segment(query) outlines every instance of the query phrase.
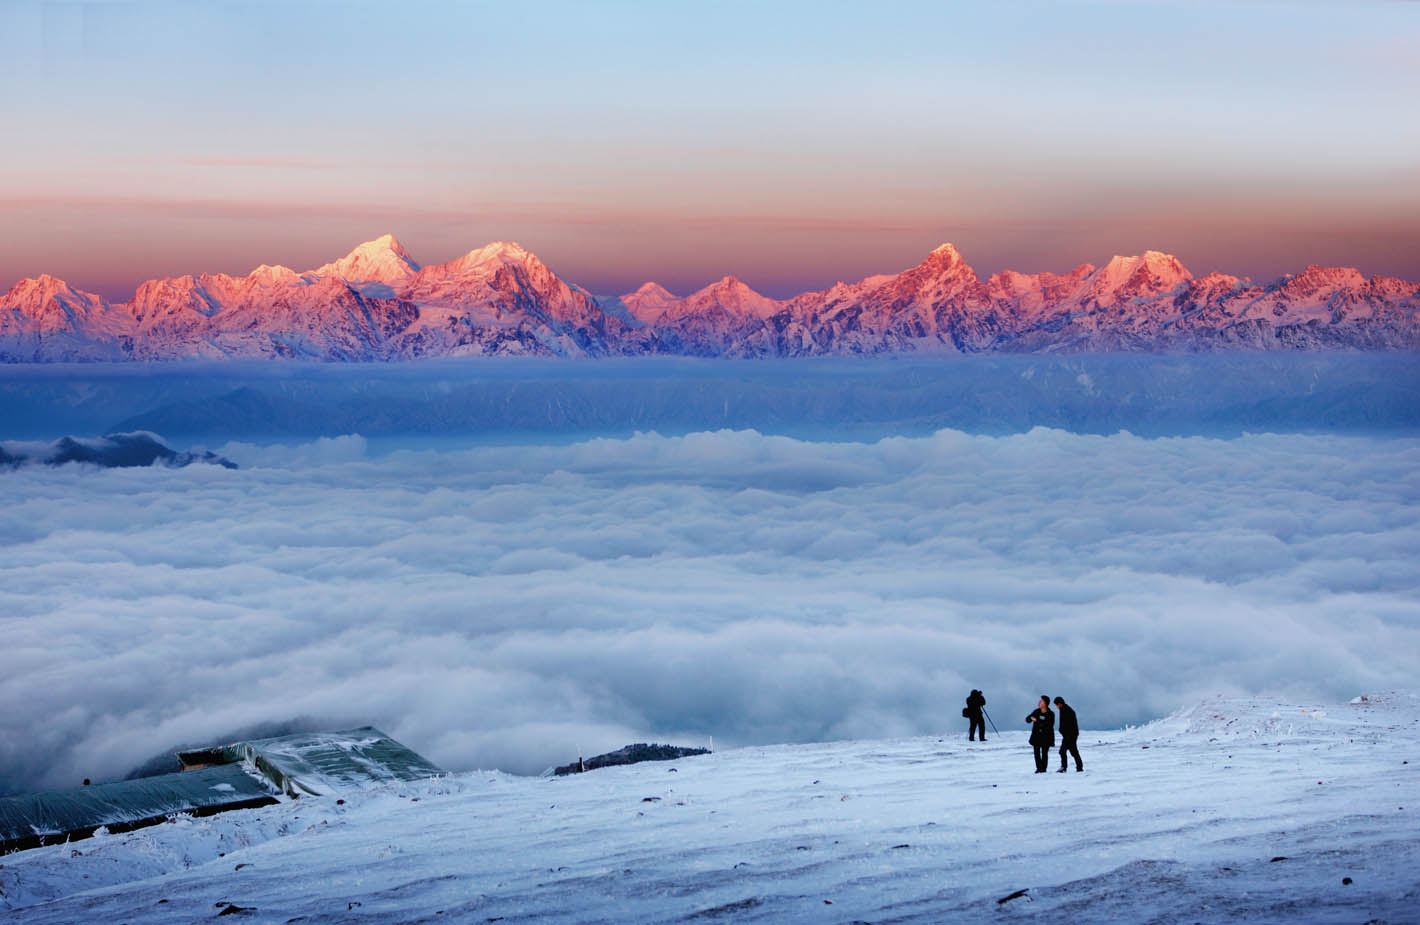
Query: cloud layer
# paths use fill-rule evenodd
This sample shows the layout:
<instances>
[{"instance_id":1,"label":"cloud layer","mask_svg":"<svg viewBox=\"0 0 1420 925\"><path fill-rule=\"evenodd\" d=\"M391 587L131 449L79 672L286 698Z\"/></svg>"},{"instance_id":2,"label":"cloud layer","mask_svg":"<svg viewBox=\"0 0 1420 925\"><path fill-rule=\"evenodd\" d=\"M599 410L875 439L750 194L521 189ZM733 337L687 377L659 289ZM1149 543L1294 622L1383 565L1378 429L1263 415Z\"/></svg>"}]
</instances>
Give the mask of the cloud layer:
<instances>
[{"instance_id":1,"label":"cloud layer","mask_svg":"<svg viewBox=\"0 0 1420 925\"><path fill-rule=\"evenodd\" d=\"M5 475L0 531L0 792L15 792L120 776L164 748L207 740L256 723L305 718L332 725L374 723L447 768L496 767L525 773L643 739L721 745L961 731L960 701L979 686L999 727L1015 731L1038 693L1063 694L1092 728L1156 717L1203 695L1268 690L1334 696L1413 682L1420 646L1420 440L1260 435L1234 439L1102 437L1039 429L1002 438L951 432L865 444L812 442L739 431L371 456L355 435L293 447L230 444L217 449L243 468L21 470Z\"/></svg>"}]
</instances>

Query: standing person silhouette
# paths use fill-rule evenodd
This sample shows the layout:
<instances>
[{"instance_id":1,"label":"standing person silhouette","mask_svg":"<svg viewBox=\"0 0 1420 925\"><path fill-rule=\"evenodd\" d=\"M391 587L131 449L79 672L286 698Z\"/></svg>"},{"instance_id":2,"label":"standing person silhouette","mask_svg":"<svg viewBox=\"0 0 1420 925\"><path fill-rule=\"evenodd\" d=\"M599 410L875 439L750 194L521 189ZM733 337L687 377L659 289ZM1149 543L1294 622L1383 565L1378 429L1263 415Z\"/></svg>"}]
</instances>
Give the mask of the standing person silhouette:
<instances>
[{"instance_id":1,"label":"standing person silhouette","mask_svg":"<svg viewBox=\"0 0 1420 925\"><path fill-rule=\"evenodd\" d=\"M1068 771L1067 753L1074 757L1077 772L1084 770L1077 745L1079 729L1076 713L1061 697L1057 696L1053 701L1059 712L1060 719L1059 726L1061 737L1061 745L1059 751L1061 764L1058 772L1062 773Z\"/></svg>"},{"instance_id":2,"label":"standing person silhouette","mask_svg":"<svg viewBox=\"0 0 1420 925\"><path fill-rule=\"evenodd\" d=\"M1033 748L1036 767L1036 773L1045 773L1048 769L1051 749L1054 745L1054 715L1050 708L1050 701L1047 695L1041 695L1036 709L1026 717L1025 722L1031 725L1030 742Z\"/></svg>"},{"instance_id":3,"label":"standing person silhouette","mask_svg":"<svg viewBox=\"0 0 1420 925\"><path fill-rule=\"evenodd\" d=\"M985 742L985 723L983 717L983 711L986 701L983 692L974 688L966 700L966 707L963 711L963 715L969 719L969 741L974 740L979 728L981 741Z\"/></svg>"}]
</instances>

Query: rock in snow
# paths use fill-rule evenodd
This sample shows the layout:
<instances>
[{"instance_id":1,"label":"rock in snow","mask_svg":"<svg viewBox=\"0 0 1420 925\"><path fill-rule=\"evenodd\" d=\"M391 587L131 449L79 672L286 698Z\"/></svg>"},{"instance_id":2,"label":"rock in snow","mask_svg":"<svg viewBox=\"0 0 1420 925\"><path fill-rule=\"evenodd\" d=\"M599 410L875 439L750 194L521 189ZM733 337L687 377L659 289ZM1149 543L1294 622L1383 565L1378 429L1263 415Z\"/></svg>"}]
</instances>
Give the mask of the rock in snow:
<instances>
[{"instance_id":1,"label":"rock in snow","mask_svg":"<svg viewBox=\"0 0 1420 925\"><path fill-rule=\"evenodd\" d=\"M1362 704L1305 704L1267 699L1213 700L1144 727L1083 734L1086 773L1034 775L1024 732L968 744L963 727L941 737L724 750L678 761L676 776L654 763L610 768L595 774L533 779L483 771L378 787L336 799L309 798L89 840L81 853L59 845L7 855L0 866L0 908L17 923L93 921L191 922L234 906L260 921L347 921L353 909L369 921L673 921L726 918L772 921L1056 921L1412 921L1420 891L1415 815L1420 799L1420 762L1410 762L1420 728L1420 694L1369 694Z\"/></svg>"},{"instance_id":2,"label":"rock in snow","mask_svg":"<svg viewBox=\"0 0 1420 925\"><path fill-rule=\"evenodd\" d=\"M388 233L319 268L299 273L281 266L261 266L245 277L210 274L149 280L127 302L113 303L46 275L20 281L0 298L0 362L279 358L343 361L377 361L443 356L521 355L595 357L658 354L715 357L851 356L900 353L1259 350L1420 350L1420 284L1361 274L1356 269L1312 267L1265 285L1213 272L1197 279L1174 256L1150 250L1139 256L1114 256L1102 268L1084 264L1067 274L1003 272L983 281L951 243L936 248L916 267L782 300L767 298L731 275L682 298L649 281L631 294L599 298L557 276L533 254L514 242L493 242L445 264L422 266Z\"/></svg>"},{"instance_id":3,"label":"rock in snow","mask_svg":"<svg viewBox=\"0 0 1420 925\"><path fill-rule=\"evenodd\" d=\"M650 761L666 761L710 753L709 749L703 748L641 743L634 743L614 751L554 768L554 773L559 776L602 768L640 763Z\"/></svg>"}]
</instances>

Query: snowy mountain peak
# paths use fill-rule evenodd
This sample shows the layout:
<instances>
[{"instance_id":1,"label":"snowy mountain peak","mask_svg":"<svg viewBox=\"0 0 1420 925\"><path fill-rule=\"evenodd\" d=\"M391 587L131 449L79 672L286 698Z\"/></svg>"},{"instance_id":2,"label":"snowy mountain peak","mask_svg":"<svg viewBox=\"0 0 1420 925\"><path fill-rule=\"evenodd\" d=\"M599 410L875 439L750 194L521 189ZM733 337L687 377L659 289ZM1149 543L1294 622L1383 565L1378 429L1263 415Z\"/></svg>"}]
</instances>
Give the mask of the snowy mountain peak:
<instances>
[{"instance_id":1,"label":"snowy mountain peak","mask_svg":"<svg viewBox=\"0 0 1420 925\"><path fill-rule=\"evenodd\" d=\"M66 281L43 272L38 277L22 279L16 283L0 299L0 304L15 307L29 306L33 307L50 300L56 299L64 303L97 306L105 301L96 294L76 289Z\"/></svg>"},{"instance_id":2,"label":"snowy mountain peak","mask_svg":"<svg viewBox=\"0 0 1420 925\"><path fill-rule=\"evenodd\" d=\"M733 275L727 275L671 305L661 320L674 319L691 316L699 317L720 312L734 319L763 319L773 314L781 307L781 303L760 294Z\"/></svg>"},{"instance_id":3,"label":"snowy mountain peak","mask_svg":"<svg viewBox=\"0 0 1420 925\"><path fill-rule=\"evenodd\" d=\"M955 274L969 271L974 277L975 272L965 260L959 250L952 243L945 243L933 249L920 266L928 268L937 273L948 273Z\"/></svg>"},{"instance_id":4,"label":"snowy mountain peak","mask_svg":"<svg viewBox=\"0 0 1420 925\"><path fill-rule=\"evenodd\" d=\"M1191 279L1192 275L1174 255L1154 250L1147 250L1137 256L1114 256L1106 266L1110 268L1127 268L1127 273L1131 275L1143 269L1161 278L1177 280Z\"/></svg>"},{"instance_id":5,"label":"snowy mountain peak","mask_svg":"<svg viewBox=\"0 0 1420 925\"><path fill-rule=\"evenodd\" d=\"M1326 267L1310 264L1300 273L1286 281L1284 288L1314 290L1322 288L1357 287L1364 285L1365 279L1358 269L1350 267Z\"/></svg>"},{"instance_id":6,"label":"snowy mountain peak","mask_svg":"<svg viewBox=\"0 0 1420 925\"><path fill-rule=\"evenodd\" d=\"M70 288L69 284L65 281L46 273L39 274L39 276L20 280L11 288L10 292L51 292Z\"/></svg>"},{"instance_id":7,"label":"snowy mountain peak","mask_svg":"<svg viewBox=\"0 0 1420 925\"><path fill-rule=\"evenodd\" d=\"M296 282L300 277L296 272L289 268L281 265L272 265L262 264L248 274L248 279L263 285L272 285Z\"/></svg>"},{"instance_id":8,"label":"snowy mountain peak","mask_svg":"<svg viewBox=\"0 0 1420 925\"><path fill-rule=\"evenodd\" d=\"M620 296L619 300L631 317L644 324L653 324L672 306L681 300L658 283L648 281L632 292Z\"/></svg>"},{"instance_id":9,"label":"snowy mountain peak","mask_svg":"<svg viewBox=\"0 0 1420 925\"><path fill-rule=\"evenodd\" d=\"M497 264L516 265L526 264L530 261L541 263L533 254L515 242L496 241L470 251L455 262L462 267L469 269Z\"/></svg>"},{"instance_id":10,"label":"snowy mountain peak","mask_svg":"<svg viewBox=\"0 0 1420 925\"><path fill-rule=\"evenodd\" d=\"M727 275L688 298L687 301L712 300L733 314L748 315L770 315L778 306L777 302L759 293L734 275Z\"/></svg>"},{"instance_id":11,"label":"snowy mountain peak","mask_svg":"<svg viewBox=\"0 0 1420 925\"><path fill-rule=\"evenodd\" d=\"M118 359L113 343L130 333L131 319L98 295L76 289L64 280L45 274L35 278L21 280L0 297L0 361L64 359ZM56 334L61 335L57 356L46 356L23 346L30 337L45 338Z\"/></svg>"},{"instance_id":12,"label":"snowy mountain peak","mask_svg":"<svg viewBox=\"0 0 1420 925\"><path fill-rule=\"evenodd\" d=\"M1102 267L1095 271L1089 287L1090 296L1097 301L1110 302L1128 301L1160 295L1171 292L1192 279L1192 274L1172 255L1148 249L1142 255L1134 256L1115 255Z\"/></svg>"},{"instance_id":13,"label":"snowy mountain peak","mask_svg":"<svg viewBox=\"0 0 1420 925\"><path fill-rule=\"evenodd\" d=\"M901 274L903 282L936 291L943 286L958 290L977 286L980 282L976 272L953 244L945 243L936 248L916 267ZM924 296L924 292L919 292L918 297Z\"/></svg>"},{"instance_id":14,"label":"snowy mountain peak","mask_svg":"<svg viewBox=\"0 0 1420 925\"><path fill-rule=\"evenodd\" d=\"M1040 274L1027 274L1008 269L989 277L988 284L989 291L997 298L1006 299L1012 299L1039 289L1041 285Z\"/></svg>"},{"instance_id":15,"label":"snowy mountain peak","mask_svg":"<svg viewBox=\"0 0 1420 925\"><path fill-rule=\"evenodd\" d=\"M396 284L406 280L419 270L419 265L392 234L385 234L378 238L360 244L344 257L323 266L312 272L322 276L337 276L343 279L362 282L366 281Z\"/></svg>"},{"instance_id":16,"label":"snowy mountain peak","mask_svg":"<svg viewBox=\"0 0 1420 925\"><path fill-rule=\"evenodd\" d=\"M5 299L7 303L13 299L52 288L56 280L48 274L42 274L37 277L26 277L15 282L5 294Z\"/></svg>"},{"instance_id":17,"label":"snowy mountain peak","mask_svg":"<svg viewBox=\"0 0 1420 925\"><path fill-rule=\"evenodd\" d=\"M1154 273L1180 280L1192 279L1192 275L1176 256L1158 251L1146 250L1142 258L1144 263Z\"/></svg>"},{"instance_id":18,"label":"snowy mountain peak","mask_svg":"<svg viewBox=\"0 0 1420 925\"><path fill-rule=\"evenodd\" d=\"M642 300L675 301L678 297L656 282L649 281L644 283L632 293L625 295L623 299L637 298Z\"/></svg>"},{"instance_id":19,"label":"snowy mountain peak","mask_svg":"<svg viewBox=\"0 0 1420 925\"><path fill-rule=\"evenodd\" d=\"M723 303L727 301L734 302L748 298L755 299L763 298L749 286L733 275L727 275L706 286L687 297L686 301L700 301L711 300Z\"/></svg>"},{"instance_id":20,"label":"snowy mountain peak","mask_svg":"<svg viewBox=\"0 0 1420 925\"><path fill-rule=\"evenodd\" d=\"M370 242L366 242L362 247L373 246L382 249L391 251L408 259L409 255L407 251L392 233L386 233Z\"/></svg>"},{"instance_id":21,"label":"snowy mountain peak","mask_svg":"<svg viewBox=\"0 0 1420 925\"><path fill-rule=\"evenodd\" d=\"M900 274L871 298L890 314L900 314L904 312L920 317L948 304L961 306L978 301L987 295L975 271L963 258L954 245L947 243L936 248L918 265Z\"/></svg>"},{"instance_id":22,"label":"snowy mountain peak","mask_svg":"<svg viewBox=\"0 0 1420 925\"><path fill-rule=\"evenodd\" d=\"M1203 276L1194 278L1191 282L1189 290L1201 293L1218 294L1235 292L1244 285L1244 281L1235 276L1213 271Z\"/></svg>"}]
</instances>

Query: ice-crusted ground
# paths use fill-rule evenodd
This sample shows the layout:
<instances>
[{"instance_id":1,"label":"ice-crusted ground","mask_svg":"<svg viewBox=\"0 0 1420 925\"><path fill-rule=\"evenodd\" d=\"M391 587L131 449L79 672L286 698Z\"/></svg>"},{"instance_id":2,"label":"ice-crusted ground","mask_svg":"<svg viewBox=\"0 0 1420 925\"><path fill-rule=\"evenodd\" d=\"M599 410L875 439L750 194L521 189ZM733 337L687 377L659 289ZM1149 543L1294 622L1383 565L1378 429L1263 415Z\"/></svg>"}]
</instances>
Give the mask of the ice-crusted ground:
<instances>
[{"instance_id":1,"label":"ice-crusted ground","mask_svg":"<svg viewBox=\"0 0 1420 925\"><path fill-rule=\"evenodd\" d=\"M1265 699L1213 700L1143 727L1082 735L1085 773L1035 775L1021 719L1032 704L992 706L1004 734L973 744L956 731L939 737L750 748L553 779L479 772L280 805L28 851L0 858L0 907L13 922L193 922L217 917L264 922L993 921L1200 921L1415 922L1420 916L1420 693L1387 693L1353 703L1314 704Z\"/></svg>"}]
</instances>

